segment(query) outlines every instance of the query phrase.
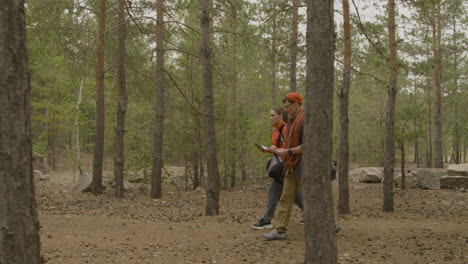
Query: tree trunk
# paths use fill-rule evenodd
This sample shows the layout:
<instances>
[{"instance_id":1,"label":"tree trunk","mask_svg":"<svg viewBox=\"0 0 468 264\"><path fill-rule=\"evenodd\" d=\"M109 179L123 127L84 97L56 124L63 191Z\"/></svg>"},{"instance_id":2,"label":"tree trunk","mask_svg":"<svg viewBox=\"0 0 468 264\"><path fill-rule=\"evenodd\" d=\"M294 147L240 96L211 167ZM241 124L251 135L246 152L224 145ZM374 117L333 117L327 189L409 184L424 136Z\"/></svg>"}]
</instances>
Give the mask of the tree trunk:
<instances>
[{"instance_id":1,"label":"tree trunk","mask_svg":"<svg viewBox=\"0 0 468 264\"><path fill-rule=\"evenodd\" d=\"M299 0L292 0L292 24L291 39L290 50L291 56L290 79L290 92L295 92L297 89L297 85L296 72L297 64L298 42L298 16Z\"/></svg>"},{"instance_id":2,"label":"tree trunk","mask_svg":"<svg viewBox=\"0 0 468 264\"><path fill-rule=\"evenodd\" d=\"M343 83L339 95L339 107L340 129L339 159L338 163L339 181L339 197L338 210L340 214L346 214L350 213L349 194L348 169L349 169L349 133L348 104L351 75L351 38L350 25L349 2L348 0L342 0L343 10L344 47L344 60Z\"/></svg>"},{"instance_id":3,"label":"tree trunk","mask_svg":"<svg viewBox=\"0 0 468 264\"><path fill-rule=\"evenodd\" d=\"M432 165L432 137L432 102L430 92L430 88L428 85L427 90L427 107L428 105L427 111L428 115L427 124L427 132L426 161L426 167L431 169Z\"/></svg>"},{"instance_id":4,"label":"tree trunk","mask_svg":"<svg viewBox=\"0 0 468 264\"><path fill-rule=\"evenodd\" d=\"M393 212L394 208L393 189L393 181L395 161L395 141L394 137L395 115L398 70L397 65L397 46L395 28L396 28L395 21L395 0L388 0L388 27L390 51L390 76L387 101L386 122L386 137L384 165L384 178L383 191L384 193L383 210L387 212Z\"/></svg>"},{"instance_id":5,"label":"tree trunk","mask_svg":"<svg viewBox=\"0 0 468 264\"><path fill-rule=\"evenodd\" d=\"M272 50L271 58L272 66L272 106L275 106L277 103L276 99L278 91L277 74L277 58L278 54L277 47L276 18L277 17L273 18L273 28L271 48Z\"/></svg>"},{"instance_id":6,"label":"tree trunk","mask_svg":"<svg viewBox=\"0 0 468 264\"><path fill-rule=\"evenodd\" d=\"M80 107L82 96L82 92L84 80L82 77L80 84L77 101L75 117L75 121L76 139L76 147L75 145L76 151L76 160L79 173L82 174L81 165L81 159L80 140L80 136L79 117ZM73 182L75 182L75 173L73 177Z\"/></svg>"},{"instance_id":7,"label":"tree trunk","mask_svg":"<svg viewBox=\"0 0 468 264\"><path fill-rule=\"evenodd\" d=\"M97 47L96 80L96 121L95 140L93 164L93 178L89 187L84 190L89 191L94 194L101 194L104 188L102 185L103 157L104 153L104 134L105 116L104 93L104 84L105 70L104 66L105 38L106 14L106 0L99 0L99 19L98 23L99 28L97 37L98 39Z\"/></svg>"},{"instance_id":8,"label":"tree trunk","mask_svg":"<svg viewBox=\"0 0 468 264\"><path fill-rule=\"evenodd\" d=\"M406 183L405 166L405 148L404 141L402 138L401 143L400 149L401 151L401 173L402 177L401 181L401 188L404 189L406 188Z\"/></svg>"},{"instance_id":9,"label":"tree trunk","mask_svg":"<svg viewBox=\"0 0 468 264\"><path fill-rule=\"evenodd\" d=\"M156 43L157 45L156 50L157 54L156 71L155 75L156 77L157 102L156 111L156 124L154 137L153 160L152 174L151 195L152 198L160 198L162 195L162 187L161 189L162 181L163 155L163 144L164 122L165 109L164 100L164 21L163 17L164 13L164 5L163 0L157 0L157 14L156 37Z\"/></svg>"},{"instance_id":10,"label":"tree trunk","mask_svg":"<svg viewBox=\"0 0 468 264\"><path fill-rule=\"evenodd\" d=\"M26 263L30 264L43 263L40 253L39 223L36 208L32 161L31 128L30 113L31 109L30 100L30 89L27 49L26 51L25 9L23 0L3 1L0 10L0 57L0 114L0 221L0 263L11 264L21 264Z\"/></svg>"},{"instance_id":11,"label":"tree trunk","mask_svg":"<svg viewBox=\"0 0 468 264\"><path fill-rule=\"evenodd\" d=\"M441 44L441 24L440 1L437 8L436 27L433 28L433 34L434 42L433 46L434 62L435 63L434 68L433 78L434 96L435 100L434 101L434 131L435 143L434 147L435 155L435 162L434 164L436 168L443 168L443 146L442 125L441 121L442 115L442 93L441 89L442 67Z\"/></svg>"},{"instance_id":12,"label":"tree trunk","mask_svg":"<svg viewBox=\"0 0 468 264\"><path fill-rule=\"evenodd\" d=\"M114 172L116 192L115 194L117 198L123 198L124 194L124 146L125 124L125 117L127 106L127 100L128 102L126 87L125 58L126 49L125 46L126 33L125 0L119 0L119 19L118 42L118 77L119 99L117 107L116 132L114 166Z\"/></svg>"},{"instance_id":13,"label":"tree trunk","mask_svg":"<svg viewBox=\"0 0 468 264\"><path fill-rule=\"evenodd\" d=\"M198 154L195 152L192 157L193 173L193 190L197 189L200 185L199 169L199 165Z\"/></svg>"},{"instance_id":14,"label":"tree trunk","mask_svg":"<svg viewBox=\"0 0 468 264\"><path fill-rule=\"evenodd\" d=\"M204 168L203 157L203 152L199 152L201 153L198 153L199 157L200 167L199 165L200 171L200 181L202 188L206 188L205 172Z\"/></svg>"},{"instance_id":15,"label":"tree trunk","mask_svg":"<svg viewBox=\"0 0 468 264\"><path fill-rule=\"evenodd\" d=\"M49 109L46 109L46 114L48 119L46 131L47 131L47 138L48 152L47 159L49 168L50 168L54 171L56 170L55 165L55 130L54 128L55 124L54 117L52 117Z\"/></svg>"},{"instance_id":16,"label":"tree trunk","mask_svg":"<svg viewBox=\"0 0 468 264\"><path fill-rule=\"evenodd\" d=\"M219 214L219 200L220 184L216 148L216 141L214 117L213 82L212 69L211 38L210 30L211 18L209 14L211 6L210 0L201 0L201 13L200 20L202 36L202 44L203 79L204 95L204 113L205 117L204 121L205 127L205 137L207 152L207 168L208 172L206 192L207 196L207 203L205 209L205 215L212 216Z\"/></svg>"},{"instance_id":17,"label":"tree trunk","mask_svg":"<svg viewBox=\"0 0 468 264\"><path fill-rule=\"evenodd\" d=\"M237 93L237 74L238 43L237 41L238 37L235 33L232 37L232 78L231 103L230 108L231 106L232 121L230 122L231 128L229 131L230 150L228 154L229 159L228 166L229 166L228 171L230 182L230 188L234 188L237 184L236 180L237 172L238 146L237 140L238 128ZM237 6L235 3L231 5L233 17L233 25L230 26L234 32L237 32Z\"/></svg>"},{"instance_id":18,"label":"tree trunk","mask_svg":"<svg viewBox=\"0 0 468 264\"><path fill-rule=\"evenodd\" d=\"M454 124L453 139L452 146L453 150L452 150L454 158L452 162L456 164L461 163L461 146L460 142L461 140L459 124L459 119L462 119L458 115L458 102L453 103L454 111ZM454 80L454 95L458 98L458 80L459 76L458 71L458 54L457 49L454 53L453 71L455 75ZM452 46L457 47L456 37L457 33L456 26L456 20L454 16L453 30L454 42Z\"/></svg>"},{"instance_id":19,"label":"tree trunk","mask_svg":"<svg viewBox=\"0 0 468 264\"><path fill-rule=\"evenodd\" d=\"M304 210L306 242L305 263L320 263L324 264L337 262L337 255L334 213L331 190L331 180L329 176L329 165L332 153L333 111L334 52L335 48L334 37L333 0L319 1L307 0L307 65L305 111L304 124L305 124L303 161L304 193L305 206Z\"/></svg>"}]
</instances>

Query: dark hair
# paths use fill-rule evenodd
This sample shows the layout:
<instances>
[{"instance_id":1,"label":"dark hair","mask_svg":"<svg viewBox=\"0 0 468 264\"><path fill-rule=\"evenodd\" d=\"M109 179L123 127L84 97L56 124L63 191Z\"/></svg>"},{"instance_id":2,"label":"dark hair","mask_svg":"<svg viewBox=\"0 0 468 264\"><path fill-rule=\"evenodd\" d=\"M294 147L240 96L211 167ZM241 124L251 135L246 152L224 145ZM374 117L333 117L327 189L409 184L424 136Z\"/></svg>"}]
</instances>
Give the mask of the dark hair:
<instances>
[{"instance_id":1,"label":"dark hair","mask_svg":"<svg viewBox=\"0 0 468 264\"><path fill-rule=\"evenodd\" d=\"M287 122L288 121L288 117L286 113L284 108L279 106L275 107L274 106L271 110L275 111L278 115L282 115L283 117L283 121Z\"/></svg>"}]
</instances>

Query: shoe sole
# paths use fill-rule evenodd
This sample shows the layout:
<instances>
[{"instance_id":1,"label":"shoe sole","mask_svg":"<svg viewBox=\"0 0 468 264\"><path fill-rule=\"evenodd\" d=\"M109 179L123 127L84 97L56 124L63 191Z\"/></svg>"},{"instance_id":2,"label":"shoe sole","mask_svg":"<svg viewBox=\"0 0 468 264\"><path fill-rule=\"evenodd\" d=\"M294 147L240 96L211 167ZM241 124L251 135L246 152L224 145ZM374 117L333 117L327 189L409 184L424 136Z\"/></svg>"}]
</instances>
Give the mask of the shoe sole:
<instances>
[{"instance_id":1,"label":"shoe sole","mask_svg":"<svg viewBox=\"0 0 468 264\"><path fill-rule=\"evenodd\" d=\"M273 227L273 225L271 224L269 225L262 226L260 227L252 226L253 229L257 230L272 229Z\"/></svg>"}]
</instances>

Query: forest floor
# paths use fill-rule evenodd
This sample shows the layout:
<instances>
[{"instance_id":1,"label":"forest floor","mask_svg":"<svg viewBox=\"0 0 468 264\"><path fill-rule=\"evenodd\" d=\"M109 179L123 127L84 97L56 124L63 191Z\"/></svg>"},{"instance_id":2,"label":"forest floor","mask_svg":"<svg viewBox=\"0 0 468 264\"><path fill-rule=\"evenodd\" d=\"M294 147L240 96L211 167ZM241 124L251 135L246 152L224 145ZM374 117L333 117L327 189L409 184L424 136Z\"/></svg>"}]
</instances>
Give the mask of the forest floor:
<instances>
[{"instance_id":1,"label":"forest floor","mask_svg":"<svg viewBox=\"0 0 468 264\"><path fill-rule=\"evenodd\" d=\"M112 188L107 188L103 195L96 196L91 194L74 192L73 172L62 170L50 174L50 180L36 182L36 191L41 231L42 253L47 263L81 264L86 263L126 263L204 263L217 264L232 263L302 263L304 258L304 226L300 224L301 212L295 207L287 241L265 241L261 235L265 230L254 230L250 227L263 213L266 198L267 178L264 184L230 191L222 191L220 198L220 215L213 217L203 216L206 197L204 191L179 191L172 187L164 187L163 198L153 200L138 191L127 192L122 200L114 198ZM344 229L337 235L339 263L468 263L468 193L450 190L395 189L395 213L382 213L382 185L360 183L350 180L351 214L337 217L337 222Z\"/></svg>"}]
</instances>

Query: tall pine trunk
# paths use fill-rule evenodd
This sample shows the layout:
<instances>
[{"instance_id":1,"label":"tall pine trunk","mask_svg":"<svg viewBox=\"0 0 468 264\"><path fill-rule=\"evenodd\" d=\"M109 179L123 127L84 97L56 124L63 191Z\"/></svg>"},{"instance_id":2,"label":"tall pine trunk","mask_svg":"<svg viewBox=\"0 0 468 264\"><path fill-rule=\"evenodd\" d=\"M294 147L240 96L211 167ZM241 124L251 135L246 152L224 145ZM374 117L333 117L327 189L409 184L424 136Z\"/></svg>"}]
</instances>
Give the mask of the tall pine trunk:
<instances>
[{"instance_id":1,"label":"tall pine trunk","mask_svg":"<svg viewBox=\"0 0 468 264\"><path fill-rule=\"evenodd\" d=\"M426 158L426 166L427 168L431 168L433 163L432 162L433 151L432 142L432 105L431 94L429 85L427 85L427 112L428 116L427 123L427 129Z\"/></svg>"},{"instance_id":2,"label":"tall pine trunk","mask_svg":"<svg viewBox=\"0 0 468 264\"><path fill-rule=\"evenodd\" d=\"M119 101L117 107L115 150L114 159L114 172L116 192L115 194L117 198L122 198L124 195L124 144L125 126L125 117L127 106L127 100L128 102L126 87L125 58L126 48L125 49L126 29L125 4L125 0L119 0L119 18L118 41L118 79Z\"/></svg>"},{"instance_id":3,"label":"tall pine trunk","mask_svg":"<svg viewBox=\"0 0 468 264\"><path fill-rule=\"evenodd\" d=\"M441 40L441 15L440 10L441 6L439 1L437 9L436 7L437 12L435 25L433 27L433 41L434 69L433 76L434 98L434 132L435 142L434 146L435 158L434 166L437 168L443 168L443 148L442 125L442 120L441 122L442 114L442 90L441 86L442 70Z\"/></svg>"},{"instance_id":4,"label":"tall pine trunk","mask_svg":"<svg viewBox=\"0 0 468 264\"><path fill-rule=\"evenodd\" d=\"M292 0L292 28L291 35L290 52L291 56L290 77L290 91L294 93L297 89L297 84L296 73L297 65L298 43L298 16L299 0Z\"/></svg>"},{"instance_id":5,"label":"tall pine trunk","mask_svg":"<svg viewBox=\"0 0 468 264\"><path fill-rule=\"evenodd\" d=\"M395 118L396 99L398 70L397 65L397 50L395 16L395 0L388 0L388 27L390 51L390 77L388 89L386 119L386 134L384 162L384 178L383 191L384 193L383 210L389 212L393 212L394 208L393 189L393 183L395 160L395 140L394 136Z\"/></svg>"},{"instance_id":6,"label":"tall pine trunk","mask_svg":"<svg viewBox=\"0 0 468 264\"><path fill-rule=\"evenodd\" d=\"M453 120L454 124L453 135L452 148L453 158L452 162L456 164L461 163L461 146L460 142L461 142L460 124L459 120L461 119L458 115L458 103L457 101L453 103L454 112L454 116ZM453 71L455 75L454 80L454 95L453 96L458 97L458 80L459 76L458 71L458 50L455 50L453 57ZM457 47L456 35L457 35L456 23L456 19L454 15L453 26L453 47Z\"/></svg>"},{"instance_id":7,"label":"tall pine trunk","mask_svg":"<svg viewBox=\"0 0 468 264\"><path fill-rule=\"evenodd\" d=\"M235 2L231 2L232 15L233 23L231 27L235 34L232 35L231 43L232 47L231 49L232 53L232 87L230 99L231 103L230 106L230 110L232 117L230 124L231 128L229 132L230 150L228 154L228 174L230 182L230 188L234 188L237 184L237 166L239 154L238 153L238 149L237 134L239 133L238 126L238 116L239 112L237 111L238 107L237 100L237 75L238 77L237 68L238 48L237 23L238 25L237 10L237 6Z\"/></svg>"},{"instance_id":8,"label":"tall pine trunk","mask_svg":"<svg viewBox=\"0 0 468 264\"><path fill-rule=\"evenodd\" d=\"M93 163L93 178L89 187L84 190L89 191L94 194L101 194L104 188L102 185L103 159L104 151L104 134L105 116L104 93L104 84L105 70L104 66L105 50L105 37L106 15L106 0L99 0L99 16L98 27L99 27L97 36L98 42L97 41L96 72L96 116L95 137L95 141Z\"/></svg>"},{"instance_id":9,"label":"tall pine trunk","mask_svg":"<svg viewBox=\"0 0 468 264\"><path fill-rule=\"evenodd\" d=\"M30 100L30 89L25 23L24 0L12 0L10 1L2 1L3 5L0 10L0 60L0 162L0 263L17 264L26 263L30 264L43 263L40 252L39 223L36 208L32 161L31 127L30 114L31 107Z\"/></svg>"},{"instance_id":10,"label":"tall pine trunk","mask_svg":"<svg viewBox=\"0 0 468 264\"><path fill-rule=\"evenodd\" d=\"M349 2L348 0L342 0L343 10L344 47L344 60L343 83L339 95L340 138L339 151L338 171L339 173L339 198L338 209L340 214L346 214L350 213L349 194L348 169L349 167L349 127L348 108L348 104L351 76L351 34L350 25Z\"/></svg>"},{"instance_id":11,"label":"tall pine trunk","mask_svg":"<svg viewBox=\"0 0 468 264\"><path fill-rule=\"evenodd\" d=\"M220 183L217 158L214 116L213 82L212 69L211 38L210 28L211 22L210 12L211 4L210 0L201 0L201 11L200 22L202 35L201 35L203 71L204 103L204 113L205 117L204 121L205 129L205 139L207 151L207 184L206 188L207 202L205 209L205 215L212 216L219 214L219 201Z\"/></svg>"},{"instance_id":12,"label":"tall pine trunk","mask_svg":"<svg viewBox=\"0 0 468 264\"><path fill-rule=\"evenodd\" d=\"M331 181L329 174L329 164L332 154L333 108L334 54L335 45L334 40L333 0L327 0L321 1L307 0L307 66L304 129L304 150L303 155L304 169L303 173L305 206L304 210L306 243L305 263L320 263L325 264L337 262L337 255L334 212L332 200Z\"/></svg>"},{"instance_id":13,"label":"tall pine trunk","mask_svg":"<svg viewBox=\"0 0 468 264\"><path fill-rule=\"evenodd\" d=\"M162 187L161 189L162 181L163 155L163 144L164 122L165 109L164 100L164 21L163 17L164 13L164 5L163 0L157 0L157 14L156 37L156 43L157 45L156 50L157 54L156 71L155 75L156 79L157 100L156 113L156 122L154 138L153 157L152 177L151 186L151 198L160 198L162 195Z\"/></svg>"},{"instance_id":14,"label":"tall pine trunk","mask_svg":"<svg viewBox=\"0 0 468 264\"><path fill-rule=\"evenodd\" d=\"M271 53L272 73L271 71L272 77L272 95L271 93L272 99L272 106L275 106L277 103L278 86L277 79L277 73L278 69L277 62L278 53L277 49L277 36L276 21L276 17L274 17L273 20L273 31L272 36L271 51L272 55Z\"/></svg>"}]
</instances>

